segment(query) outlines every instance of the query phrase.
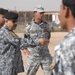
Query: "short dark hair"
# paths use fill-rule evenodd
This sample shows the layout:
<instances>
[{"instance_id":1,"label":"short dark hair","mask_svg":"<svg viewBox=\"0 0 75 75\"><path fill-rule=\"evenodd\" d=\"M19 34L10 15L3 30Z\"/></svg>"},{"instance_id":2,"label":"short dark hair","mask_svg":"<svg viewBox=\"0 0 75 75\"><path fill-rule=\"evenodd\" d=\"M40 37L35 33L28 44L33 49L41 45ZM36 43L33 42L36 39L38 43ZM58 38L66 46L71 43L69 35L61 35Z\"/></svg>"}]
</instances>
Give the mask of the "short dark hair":
<instances>
[{"instance_id":1,"label":"short dark hair","mask_svg":"<svg viewBox=\"0 0 75 75\"><path fill-rule=\"evenodd\" d=\"M8 10L3 8L0 8L0 14L4 15L4 14L8 12Z\"/></svg>"},{"instance_id":2,"label":"short dark hair","mask_svg":"<svg viewBox=\"0 0 75 75\"><path fill-rule=\"evenodd\" d=\"M62 3L63 5L68 7L71 11L74 18L75 18L75 0L62 0Z\"/></svg>"}]
</instances>

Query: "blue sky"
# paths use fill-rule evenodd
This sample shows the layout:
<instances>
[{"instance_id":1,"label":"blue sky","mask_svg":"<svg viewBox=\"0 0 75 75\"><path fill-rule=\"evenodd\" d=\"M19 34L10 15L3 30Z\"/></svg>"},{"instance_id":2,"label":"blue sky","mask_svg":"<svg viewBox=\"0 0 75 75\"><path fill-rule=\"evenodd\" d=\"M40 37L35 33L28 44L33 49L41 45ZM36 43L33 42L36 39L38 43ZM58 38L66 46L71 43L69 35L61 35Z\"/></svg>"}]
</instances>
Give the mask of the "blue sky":
<instances>
[{"instance_id":1,"label":"blue sky","mask_svg":"<svg viewBox=\"0 0 75 75\"><path fill-rule=\"evenodd\" d=\"M34 7L38 5L42 5L45 9L47 11L59 11L61 2L61 0L0 0L0 7L8 9L12 9L12 10L16 9L18 12L19 10L26 11L33 11Z\"/></svg>"}]
</instances>

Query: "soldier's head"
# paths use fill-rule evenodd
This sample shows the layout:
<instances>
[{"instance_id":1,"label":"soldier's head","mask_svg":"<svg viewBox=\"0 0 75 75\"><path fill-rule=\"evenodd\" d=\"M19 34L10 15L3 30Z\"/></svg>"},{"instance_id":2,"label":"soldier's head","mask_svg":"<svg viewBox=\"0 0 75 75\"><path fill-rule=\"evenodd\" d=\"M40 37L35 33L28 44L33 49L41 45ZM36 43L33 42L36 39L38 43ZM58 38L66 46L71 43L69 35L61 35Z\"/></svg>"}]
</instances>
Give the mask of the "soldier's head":
<instances>
[{"instance_id":1,"label":"soldier's head","mask_svg":"<svg viewBox=\"0 0 75 75\"><path fill-rule=\"evenodd\" d=\"M1 8L0 9L0 28L4 25L5 21L4 20L4 14L8 12L8 10Z\"/></svg>"},{"instance_id":2,"label":"soldier's head","mask_svg":"<svg viewBox=\"0 0 75 75\"><path fill-rule=\"evenodd\" d=\"M68 23L69 24L74 21L72 20L75 20L75 0L62 0L62 3L60 7L60 16L61 26L63 29L67 29L69 27Z\"/></svg>"},{"instance_id":3,"label":"soldier's head","mask_svg":"<svg viewBox=\"0 0 75 75\"><path fill-rule=\"evenodd\" d=\"M43 8L40 4L38 7L37 5L34 9L34 18L37 19L42 20L45 12L44 10L44 6Z\"/></svg>"},{"instance_id":4,"label":"soldier's head","mask_svg":"<svg viewBox=\"0 0 75 75\"><path fill-rule=\"evenodd\" d=\"M17 25L18 18L18 14L14 12L8 12L4 15L5 21L5 25L8 26L9 29L12 30L16 29Z\"/></svg>"}]
</instances>

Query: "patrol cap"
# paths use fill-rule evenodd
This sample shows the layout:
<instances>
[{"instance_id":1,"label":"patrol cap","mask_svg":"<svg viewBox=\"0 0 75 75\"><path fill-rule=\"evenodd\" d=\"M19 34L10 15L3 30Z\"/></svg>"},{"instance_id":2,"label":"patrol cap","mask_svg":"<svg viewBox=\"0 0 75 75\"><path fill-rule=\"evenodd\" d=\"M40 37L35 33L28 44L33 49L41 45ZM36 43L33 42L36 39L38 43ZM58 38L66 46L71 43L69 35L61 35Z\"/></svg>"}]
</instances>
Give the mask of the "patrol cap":
<instances>
[{"instance_id":1,"label":"patrol cap","mask_svg":"<svg viewBox=\"0 0 75 75\"><path fill-rule=\"evenodd\" d=\"M45 8L40 5L39 5L34 8L34 13L35 11L40 12L45 12L44 9Z\"/></svg>"},{"instance_id":2,"label":"patrol cap","mask_svg":"<svg viewBox=\"0 0 75 75\"><path fill-rule=\"evenodd\" d=\"M0 9L0 14L4 15L4 14L8 12L8 10L1 8Z\"/></svg>"},{"instance_id":3,"label":"patrol cap","mask_svg":"<svg viewBox=\"0 0 75 75\"><path fill-rule=\"evenodd\" d=\"M14 12L8 12L6 13L5 13L4 17L9 20L14 20L15 22L18 18L18 14Z\"/></svg>"}]
</instances>

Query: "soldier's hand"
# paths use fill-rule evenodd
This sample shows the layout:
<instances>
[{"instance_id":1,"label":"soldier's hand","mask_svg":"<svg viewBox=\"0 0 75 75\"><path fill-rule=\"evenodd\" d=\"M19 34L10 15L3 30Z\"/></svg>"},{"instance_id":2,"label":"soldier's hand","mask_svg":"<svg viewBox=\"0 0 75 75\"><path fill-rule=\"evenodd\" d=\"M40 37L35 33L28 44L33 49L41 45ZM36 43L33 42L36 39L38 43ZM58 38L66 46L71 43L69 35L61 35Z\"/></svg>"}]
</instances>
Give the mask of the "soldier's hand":
<instances>
[{"instance_id":1,"label":"soldier's hand","mask_svg":"<svg viewBox=\"0 0 75 75\"><path fill-rule=\"evenodd\" d=\"M51 65L50 64L50 69L53 69L54 68L56 64L56 60L54 59L53 58Z\"/></svg>"},{"instance_id":2,"label":"soldier's hand","mask_svg":"<svg viewBox=\"0 0 75 75\"><path fill-rule=\"evenodd\" d=\"M44 45L49 44L49 40L44 38L40 38L39 41L40 41L40 45L43 46Z\"/></svg>"},{"instance_id":3,"label":"soldier's hand","mask_svg":"<svg viewBox=\"0 0 75 75\"><path fill-rule=\"evenodd\" d=\"M24 48L23 53L28 56L29 55L31 54L29 50L25 49Z\"/></svg>"}]
</instances>

